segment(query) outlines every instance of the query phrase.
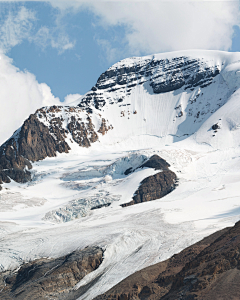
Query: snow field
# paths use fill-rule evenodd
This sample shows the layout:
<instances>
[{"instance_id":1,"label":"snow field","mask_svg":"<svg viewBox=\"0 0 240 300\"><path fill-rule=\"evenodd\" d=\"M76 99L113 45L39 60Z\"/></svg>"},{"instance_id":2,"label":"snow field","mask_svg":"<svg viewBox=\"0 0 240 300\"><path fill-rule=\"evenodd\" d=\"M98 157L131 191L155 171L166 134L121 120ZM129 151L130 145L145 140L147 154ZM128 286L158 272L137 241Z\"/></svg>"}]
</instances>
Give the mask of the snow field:
<instances>
[{"instance_id":1,"label":"snow field","mask_svg":"<svg viewBox=\"0 0 240 300\"><path fill-rule=\"evenodd\" d=\"M42 210L35 206L13 212L1 213L1 220L5 222L0 227L5 229L1 237L1 269L17 268L22 261L31 260L41 257L58 257L79 248L83 248L89 245L98 245L106 249L103 264L95 271L84 278L79 284L80 287L99 275L103 274L96 284L80 299L91 299L107 290L130 274L142 268L165 259L200 239L204 236L224 227L231 225L239 218L240 211L239 206L240 152L238 148L212 151L210 146L204 146L204 150L196 151L197 147L193 139L188 144L188 149L184 149L185 140L162 149L141 150L138 155L150 156L157 153L171 164L171 169L179 176L179 186L171 193L162 199L125 208L121 208L119 204L129 201L141 180L155 172L151 169L141 169L127 176L102 182L93 189L90 193L98 193L103 190L115 195L121 195L121 200L114 202L109 206L89 212L87 216L73 221L57 225L53 225L40 219L50 207L60 206L61 200L60 195L65 199L62 203L79 196L77 192L61 186L60 179L64 173L75 173L77 168L103 168L103 166L112 166L105 168L112 170L113 161L119 162L127 159L121 159L124 153L104 153L91 151L89 155L83 154L78 156L69 154L69 160L67 164L63 154L37 163L36 172L49 170L44 180L37 181L25 188L12 183L11 191L19 192L23 195L37 194L46 200L49 206L42 205ZM58 171L54 173L54 166L57 160ZM57 192L52 195L49 190L53 189ZM72 176L73 181L80 178ZM133 152L136 159L136 152Z\"/></svg>"}]
</instances>

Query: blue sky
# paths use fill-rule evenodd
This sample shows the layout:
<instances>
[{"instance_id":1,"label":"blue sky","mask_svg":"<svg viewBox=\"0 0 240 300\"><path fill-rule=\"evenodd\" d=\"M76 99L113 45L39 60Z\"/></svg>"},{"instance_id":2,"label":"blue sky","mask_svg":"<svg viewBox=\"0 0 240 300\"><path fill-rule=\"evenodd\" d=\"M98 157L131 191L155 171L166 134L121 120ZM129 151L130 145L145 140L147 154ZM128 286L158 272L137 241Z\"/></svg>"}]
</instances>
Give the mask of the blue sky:
<instances>
[{"instance_id":1,"label":"blue sky","mask_svg":"<svg viewBox=\"0 0 240 300\"><path fill-rule=\"evenodd\" d=\"M7 55L12 58L14 65L22 70L26 69L35 75L38 81L47 83L51 88L54 95L63 100L66 95L78 93L84 94L94 85L99 75L107 69L113 63L119 59L124 58L123 54L112 57L106 56L106 50L103 43L111 39L111 47L121 47L123 43L121 41L124 37L124 26L114 26L109 28L105 28L97 25L99 18L86 8L75 12L71 9L67 10L62 13L59 8L53 8L48 2L27 2L25 3L14 3L2 4L5 9L1 15L2 23L6 18L10 12L14 17L24 7L35 14L30 34L30 38L23 38L21 42L7 50ZM32 41L31 37L34 36L44 27L48 29L51 34L49 40L37 41ZM51 39L56 40L56 47L52 46L51 41ZM60 42L58 40L61 35L67 39ZM69 48L64 49L65 44L70 44ZM56 23L60 22L60 26Z\"/></svg>"},{"instance_id":2,"label":"blue sky","mask_svg":"<svg viewBox=\"0 0 240 300\"><path fill-rule=\"evenodd\" d=\"M2 108L0 114L0 142L6 138L12 130L17 128L27 116L40 106L75 100L88 91L95 83L100 74L114 63L127 57L146 55L161 52L175 51L185 49L212 49L230 51L240 51L239 6L239 1L184 1L178 0L172 1L150 0L143 1L99 0L94 2L81 0L24 1L0 1L0 99ZM11 120L4 118L10 111L12 116ZM8 133L5 124L10 124Z\"/></svg>"}]
</instances>

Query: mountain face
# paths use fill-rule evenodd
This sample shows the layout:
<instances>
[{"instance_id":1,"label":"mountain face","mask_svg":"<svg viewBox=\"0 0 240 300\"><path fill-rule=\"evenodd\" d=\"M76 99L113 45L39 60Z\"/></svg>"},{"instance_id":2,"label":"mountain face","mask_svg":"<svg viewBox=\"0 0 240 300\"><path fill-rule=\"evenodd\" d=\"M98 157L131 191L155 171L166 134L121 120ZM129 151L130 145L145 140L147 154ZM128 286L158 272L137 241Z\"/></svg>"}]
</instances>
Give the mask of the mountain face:
<instances>
[{"instance_id":1,"label":"mountain face","mask_svg":"<svg viewBox=\"0 0 240 300\"><path fill-rule=\"evenodd\" d=\"M90 110L92 106L99 110L108 103L112 104L124 102L125 97L131 94L132 89L138 85L142 85L148 83L151 88L153 93L157 94L171 92L184 87L184 90L190 89L193 90L197 87L203 88L209 85L213 82L214 77L220 73L221 67L220 65L216 64L209 65L209 61L202 59L190 58L186 56L174 57L170 59L163 59L153 56L152 57L140 58L135 58L124 60L119 63L114 65L100 76L96 84L92 89L82 100L79 106ZM103 92L109 96L103 96ZM112 93L117 91L116 96Z\"/></svg>"},{"instance_id":2,"label":"mountain face","mask_svg":"<svg viewBox=\"0 0 240 300\"><path fill-rule=\"evenodd\" d=\"M218 240L210 238L177 256L173 255L213 233L237 222L240 218L239 202L240 160L240 54L215 51L182 51L122 60L115 64L99 77L98 81L77 105L44 107L37 110L23 124L0 148L0 265L0 270L11 275L7 284L3 276L2 287L6 286L6 293L17 292L20 275L30 268L35 268L37 283L29 281L29 287L33 287L45 294L41 286L47 289L50 281L55 283L57 300L63 286L63 299L78 299L90 300L106 292L133 273L157 263L162 263L160 272L157 266L152 274L143 272L152 280L144 279L141 284L131 285L126 296L122 290L111 295L125 299L130 295L143 299L157 295L186 299L194 299L194 293L200 297L204 291L225 279L235 283L231 278L238 278L238 253L234 229L227 239ZM86 268L79 278L79 269L75 268L76 252L86 249L100 249L99 263ZM21 297L32 297L32 290L24 285L25 293ZM66 268L58 268L58 262L69 262ZM50 285L48 296L54 297L54 289ZM50 277L43 275L44 269ZM61 279L60 288L57 277ZM67 259L74 257L74 262ZM52 267L57 267L49 273Z\"/></svg>"},{"instance_id":3,"label":"mountain face","mask_svg":"<svg viewBox=\"0 0 240 300\"><path fill-rule=\"evenodd\" d=\"M102 142L108 144L130 139L135 136L142 135L157 136L165 142L171 140L176 141L187 137L192 134L216 111L225 104L236 88L236 78L232 81L231 72L226 72L230 55L210 52L205 58L197 53L195 58L189 55L170 54L168 58L163 59L164 55L156 55L149 57L126 59L114 65L101 75L92 90L85 95L77 107L69 107L55 106L42 108L38 110L26 120L21 128L17 130L11 138L0 147L0 184L10 182L10 178L18 182L25 182L31 179L30 171L31 163L49 157L54 157L58 153L66 153L72 148L70 144L75 143L82 147L90 147L92 143L97 141L110 130L114 128L113 133ZM211 133L215 134L220 127L217 123L211 125L216 127ZM221 118L215 121L221 122Z\"/></svg>"},{"instance_id":4,"label":"mountain face","mask_svg":"<svg viewBox=\"0 0 240 300\"><path fill-rule=\"evenodd\" d=\"M97 142L99 134L103 135L113 127L108 125L107 121L98 114L95 118L95 126L92 121L92 117L88 113L84 112L78 107L73 107L54 106L39 109L26 120L21 128L17 130L11 138L0 147L0 184L4 182L9 184L10 178L18 182L23 183L31 180L31 175L29 171L32 167L31 162L42 160L47 157L54 157L57 153L68 153L71 148L73 141L82 147L90 147L91 143Z\"/></svg>"}]
</instances>

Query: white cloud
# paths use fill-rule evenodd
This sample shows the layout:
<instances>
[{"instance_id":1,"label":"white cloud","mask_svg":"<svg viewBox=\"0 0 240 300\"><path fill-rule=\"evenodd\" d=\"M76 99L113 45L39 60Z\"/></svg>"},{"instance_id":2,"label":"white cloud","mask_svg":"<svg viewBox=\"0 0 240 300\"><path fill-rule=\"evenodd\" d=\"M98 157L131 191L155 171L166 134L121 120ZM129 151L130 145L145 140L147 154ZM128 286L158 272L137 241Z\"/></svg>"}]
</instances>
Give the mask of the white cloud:
<instances>
[{"instance_id":1,"label":"white cloud","mask_svg":"<svg viewBox=\"0 0 240 300\"><path fill-rule=\"evenodd\" d=\"M38 83L34 75L26 71L22 72L12 64L12 60L3 54L0 54L0 97L1 101L0 118L0 144L10 137L15 130L20 127L22 123L30 114L35 112L36 109L41 107L56 104L62 105L59 99L52 95L50 87L44 83Z\"/></svg>"},{"instance_id":2,"label":"white cloud","mask_svg":"<svg viewBox=\"0 0 240 300\"><path fill-rule=\"evenodd\" d=\"M44 49L50 46L51 47L57 49L60 54L67 50L72 49L75 45L75 41L71 41L68 35L64 29L64 25L61 21L61 10L55 21L55 26L50 28L46 26L41 26L40 29L37 29L37 21L35 12L23 6L15 8L9 6L8 14L2 17L2 21L0 24L0 48L3 52L7 53L11 48L23 42L23 40L27 40L34 43L41 48Z\"/></svg>"},{"instance_id":3,"label":"white cloud","mask_svg":"<svg viewBox=\"0 0 240 300\"><path fill-rule=\"evenodd\" d=\"M117 57L121 55L122 49L121 50L116 48L112 47L111 42L105 39L103 39L97 38L96 40L98 45L103 49L104 55L106 60L111 63L111 62L115 61Z\"/></svg>"},{"instance_id":4,"label":"white cloud","mask_svg":"<svg viewBox=\"0 0 240 300\"><path fill-rule=\"evenodd\" d=\"M58 49L59 53L62 53L67 50L74 48L76 41L70 42L69 37L64 33L62 33L58 35L57 38L52 37L51 40L51 44L52 48L54 48Z\"/></svg>"},{"instance_id":5,"label":"white cloud","mask_svg":"<svg viewBox=\"0 0 240 300\"><path fill-rule=\"evenodd\" d=\"M34 36L31 37L30 40L33 41L43 49L45 49L47 46L49 42L51 39L49 30L50 29L45 26L41 26L41 27Z\"/></svg>"},{"instance_id":6,"label":"white cloud","mask_svg":"<svg viewBox=\"0 0 240 300\"><path fill-rule=\"evenodd\" d=\"M81 99L83 96L79 94L71 94L67 95L64 99L64 100L63 104L66 105L78 105L80 103Z\"/></svg>"},{"instance_id":7,"label":"white cloud","mask_svg":"<svg viewBox=\"0 0 240 300\"><path fill-rule=\"evenodd\" d=\"M73 8L72 12L76 12L79 9L90 9L100 20L99 25L106 27L117 25L125 25L126 31L124 45L124 50L126 55L137 55L143 53L151 53L195 48L229 50L231 46L234 25L239 25L239 1L198 1L192 0L188 1L180 0L171 1L151 0L139 1L133 0L129 1L113 0L108 1L102 0L95 1L79 0L49 0L54 7L60 8L60 16L56 20L56 28L51 32L49 28L43 26L37 33L35 39L31 38L43 48L49 46L57 49L59 53L74 47L76 41L71 41L64 30L64 25L61 18L65 12L69 12L69 8ZM31 28L32 14L26 10L21 12L25 17L25 26L22 25L22 20L19 13L18 19L21 20L14 23L14 19L10 16L8 22L14 26L7 25L10 28L14 27L18 29L9 31L15 33L7 34L4 28L5 44L12 45L23 38ZM106 47L106 42L99 36L100 45L106 50L107 49L110 57L117 53L111 42ZM26 29L20 33L21 26ZM56 36L56 29L61 29ZM15 23L20 26L15 26Z\"/></svg>"},{"instance_id":8,"label":"white cloud","mask_svg":"<svg viewBox=\"0 0 240 300\"><path fill-rule=\"evenodd\" d=\"M101 16L101 21L104 26L110 26L122 24L127 26L126 33L126 40L129 47L129 51L137 54L141 52L145 52L150 53L194 48L195 49L217 49L228 50L231 46L233 30L233 26L239 24L239 2L227 1L157 1L133 2L121 2L94 2L91 7L95 14Z\"/></svg>"},{"instance_id":9,"label":"white cloud","mask_svg":"<svg viewBox=\"0 0 240 300\"><path fill-rule=\"evenodd\" d=\"M33 22L35 21L35 13L30 10L26 9L25 7L21 7L17 12L11 11L8 12L8 14L5 19L1 25L0 30L0 47L3 51L7 51L18 44L19 44L25 39L29 37L31 31L33 26Z\"/></svg>"},{"instance_id":10,"label":"white cloud","mask_svg":"<svg viewBox=\"0 0 240 300\"><path fill-rule=\"evenodd\" d=\"M29 37L29 40L33 42L39 46L44 50L46 47L50 46L53 48L57 49L59 53L62 53L67 50L72 49L75 45L75 41L71 42L70 41L68 36L65 32L61 32L57 26L55 30L51 30L47 27L46 26L42 26L34 36Z\"/></svg>"},{"instance_id":11,"label":"white cloud","mask_svg":"<svg viewBox=\"0 0 240 300\"><path fill-rule=\"evenodd\" d=\"M103 26L126 25L126 30L125 41L128 45L127 54L152 53L185 49L212 49L229 50L231 47L233 31L233 25L239 26L239 1L206 1L202 0L198 1L192 0L188 1L180 0L170 1L172 0L147 0L143 1L133 0L129 1L119 0L102 1L66 0L51 0L52 5L63 10L70 7L82 9L87 7L100 17L100 24ZM108 51L114 51L114 47L109 45ZM101 45L105 48L105 45Z\"/></svg>"}]
</instances>

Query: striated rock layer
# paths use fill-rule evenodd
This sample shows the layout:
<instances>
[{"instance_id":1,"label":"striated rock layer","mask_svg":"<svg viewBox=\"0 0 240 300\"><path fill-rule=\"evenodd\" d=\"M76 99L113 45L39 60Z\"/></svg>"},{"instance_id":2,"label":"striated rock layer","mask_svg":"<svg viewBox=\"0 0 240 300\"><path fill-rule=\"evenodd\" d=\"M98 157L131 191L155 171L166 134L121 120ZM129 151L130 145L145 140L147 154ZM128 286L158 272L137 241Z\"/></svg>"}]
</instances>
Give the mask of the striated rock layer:
<instances>
[{"instance_id":1,"label":"striated rock layer","mask_svg":"<svg viewBox=\"0 0 240 300\"><path fill-rule=\"evenodd\" d=\"M95 86L83 98L79 106L85 108L89 111L92 111L92 107L99 109L105 106L108 101L110 104L123 102L125 97L131 93L132 88L140 84L141 85L148 82L152 92L156 94L174 91L182 87L186 90L198 87L203 88L211 84L215 76L216 76L220 73L221 65L219 64L210 64L203 58L201 59L184 56L169 58L159 58L158 55L154 56L140 57L135 57L123 60L111 67L99 77ZM120 92L119 96L114 98L110 95L116 91ZM109 93L109 98L103 95L102 91ZM127 87L127 94L125 94L125 90ZM121 95L121 91L124 93Z\"/></svg>"}]
</instances>

